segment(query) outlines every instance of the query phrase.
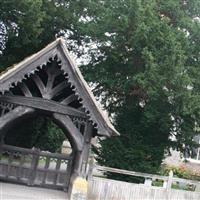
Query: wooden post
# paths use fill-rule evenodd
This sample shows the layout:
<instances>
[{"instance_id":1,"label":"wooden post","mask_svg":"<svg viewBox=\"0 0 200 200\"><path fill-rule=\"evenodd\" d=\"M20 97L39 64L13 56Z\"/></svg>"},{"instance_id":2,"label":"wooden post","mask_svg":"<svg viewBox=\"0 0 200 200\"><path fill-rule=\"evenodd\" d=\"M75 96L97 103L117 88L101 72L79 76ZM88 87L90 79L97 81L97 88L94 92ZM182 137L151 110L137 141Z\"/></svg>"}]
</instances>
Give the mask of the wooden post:
<instances>
[{"instance_id":1,"label":"wooden post","mask_svg":"<svg viewBox=\"0 0 200 200\"><path fill-rule=\"evenodd\" d=\"M6 177L7 179L10 175L11 168L11 164L13 160L13 152L10 152L9 155L8 159L7 172Z\"/></svg>"},{"instance_id":2,"label":"wooden post","mask_svg":"<svg viewBox=\"0 0 200 200\"><path fill-rule=\"evenodd\" d=\"M95 166L94 165L94 157L95 156L91 155L89 163L89 167L87 179L88 181L92 180L93 171Z\"/></svg>"},{"instance_id":3,"label":"wooden post","mask_svg":"<svg viewBox=\"0 0 200 200\"><path fill-rule=\"evenodd\" d=\"M74 156L73 153L72 153L69 160L68 160L66 172L65 181L63 186L63 190L67 192L69 191L70 178L71 176L73 164L73 160Z\"/></svg>"},{"instance_id":4,"label":"wooden post","mask_svg":"<svg viewBox=\"0 0 200 200\"><path fill-rule=\"evenodd\" d=\"M59 171L61 166L61 159L57 158L56 167L56 171ZM54 176L53 184L56 185L57 184L58 174L57 172Z\"/></svg>"},{"instance_id":5,"label":"wooden post","mask_svg":"<svg viewBox=\"0 0 200 200\"><path fill-rule=\"evenodd\" d=\"M19 182L21 177L22 171L22 167L25 161L25 154L22 153L20 157L19 166L17 174L17 179Z\"/></svg>"},{"instance_id":6,"label":"wooden post","mask_svg":"<svg viewBox=\"0 0 200 200\"><path fill-rule=\"evenodd\" d=\"M147 186L152 186L152 179L150 178L145 178L145 180L144 185Z\"/></svg>"},{"instance_id":7,"label":"wooden post","mask_svg":"<svg viewBox=\"0 0 200 200\"><path fill-rule=\"evenodd\" d=\"M44 168L45 170L43 176L42 184L45 184L46 183L46 179L48 171L48 170L50 163L50 157L47 156L45 160L45 164Z\"/></svg>"},{"instance_id":8,"label":"wooden post","mask_svg":"<svg viewBox=\"0 0 200 200\"><path fill-rule=\"evenodd\" d=\"M88 184L87 180L79 176L80 177L76 177L73 183L72 191L70 196L70 200L87 200Z\"/></svg>"},{"instance_id":9,"label":"wooden post","mask_svg":"<svg viewBox=\"0 0 200 200\"><path fill-rule=\"evenodd\" d=\"M91 140L92 136L93 128L92 124L89 122L86 123L86 124L84 136L84 148L82 154L82 160L81 177L82 177L86 179L88 175L87 166L88 168L88 161L91 150Z\"/></svg>"},{"instance_id":10,"label":"wooden post","mask_svg":"<svg viewBox=\"0 0 200 200\"><path fill-rule=\"evenodd\" d=\"M169 173L169 176L167 186L167 190L170 190L172 185L173 179L173 172L172 169Z\"/></svg>"},{"instance_id":11,"label":"wooden post","mask_svg":"<svg viewBox=\"0 0 200 200\"><path fill-rule=\"evenodd\" d=\"M3 152L3 147L4 141L2 136L1 134L0 141L0 159L1 161L1 157Z\"/></svg>"},{"instance_id":12,"label":"wooden post","mask_svg":"<svg viewBox=\"0 0 200 200\"><path fill-rule=\"evenodd\" d=\"M164 180L163 184L163 188L165 188L166 190L167 186L168 181Z\"/></svg>"},{"instance_id":13,"label":"wooden post","mask_svg":"<svg viewBox=\"0 0 200 200\"><path fill-rule=\"evenodd\" d=\"M70 200L85 200L87 199L88 187L88 183L87 179L88 175L87 167L88 165L88 161L90 149L90 144L92 136L93 127L91 123L91 122L88 121L85 125L84 136L84 141L83 150L78 152L76 152L76 157L78 162L76 162L76 166L75 168L77 175L73 181L72 182L72 187L70 193Z\"/></svg>"},{"instance_id":14,"label":"wooden post","mask_svg":"<svg viewBox=\"0 0 200 200\"><path fill-rule=\"evenodd\" d=\"M33 148L33 156L31 164L31 170L28 182L29 187L30 186L34 185L34 183L36 176L36 170L38 165L39 159L39 154L40 150L35 148Z\"/></svg>"}]
</instances>

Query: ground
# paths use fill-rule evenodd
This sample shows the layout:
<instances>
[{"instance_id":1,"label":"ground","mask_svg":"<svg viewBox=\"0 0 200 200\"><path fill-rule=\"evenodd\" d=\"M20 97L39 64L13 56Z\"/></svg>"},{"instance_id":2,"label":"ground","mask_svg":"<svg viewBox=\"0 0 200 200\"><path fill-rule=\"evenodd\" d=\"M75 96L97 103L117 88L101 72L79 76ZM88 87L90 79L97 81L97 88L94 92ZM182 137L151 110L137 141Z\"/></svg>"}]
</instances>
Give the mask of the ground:
<instances>
[{"instance_id":1,"label":"ground","mask_svg":"<svg viewBox=\"0 0 200 200\"><path fill-rule=\"evenodd\" d=\"M35 187L30 187L21 185L17 185L13 184L5 183L0 182L0 200L67 200L67 194L64 192L56 190L47 189Z\"/></svg>"}]
</instances>

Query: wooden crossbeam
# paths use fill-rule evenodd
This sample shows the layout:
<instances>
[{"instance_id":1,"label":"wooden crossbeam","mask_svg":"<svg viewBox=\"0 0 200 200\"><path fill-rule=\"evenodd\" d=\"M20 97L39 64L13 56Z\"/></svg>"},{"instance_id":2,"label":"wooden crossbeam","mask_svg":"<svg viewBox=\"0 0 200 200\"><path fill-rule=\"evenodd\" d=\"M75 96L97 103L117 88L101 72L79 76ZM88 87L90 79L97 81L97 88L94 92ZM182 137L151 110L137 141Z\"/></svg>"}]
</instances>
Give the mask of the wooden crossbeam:
<instances>
[{"instance_id":1,"label":"wooden crossbeam","mask_svg":"<svg viewBox=\"0 0 200 200\"><path fill-rule=\"evenodd\" d=\"M0 102L4 102L11 103L23 106L25 106L48 112L64 114L66 115L84 118L87 118L87 115L83 112L69 106L58 103L52 100L45 99L37 97L30 97L18 96L14 96L0 95Z\"/></svg>"}]
</instances>

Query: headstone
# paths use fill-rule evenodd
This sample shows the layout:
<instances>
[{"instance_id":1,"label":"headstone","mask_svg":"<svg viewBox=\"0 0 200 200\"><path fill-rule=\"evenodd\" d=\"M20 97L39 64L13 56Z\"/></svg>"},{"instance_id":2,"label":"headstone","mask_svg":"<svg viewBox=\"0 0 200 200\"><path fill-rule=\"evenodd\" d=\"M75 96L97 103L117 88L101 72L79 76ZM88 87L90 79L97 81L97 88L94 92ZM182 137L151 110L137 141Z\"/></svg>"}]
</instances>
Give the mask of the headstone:
<instances>
[{"instance_id":1,"label":"headstone","mask_svg":"<svg viewBox=\"0 0 200 200\"><path fill-rule=\"evenodd\" d=\"M61 152L63 154L71 154L72 150L70 142L68 140L64 140L62 145Z\"/></svg>"}]
</instances>

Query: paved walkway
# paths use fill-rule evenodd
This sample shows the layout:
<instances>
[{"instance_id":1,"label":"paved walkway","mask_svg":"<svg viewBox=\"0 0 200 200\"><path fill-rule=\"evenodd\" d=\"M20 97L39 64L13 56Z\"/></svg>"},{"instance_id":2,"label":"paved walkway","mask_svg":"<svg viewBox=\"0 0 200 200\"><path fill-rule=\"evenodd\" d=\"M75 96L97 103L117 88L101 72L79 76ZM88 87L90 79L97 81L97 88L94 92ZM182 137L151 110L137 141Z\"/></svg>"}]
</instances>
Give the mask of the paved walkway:
<instances>
[{"instance_id":1,"label":"paved walkway","mask_svg":"<svg viewBox=\"0 0 200 200\"><path fill-rule=\"evenodd\" d=\"M66 193L61 191L48 189L33 187L24 186L20 185L5 183L0 182L0 200L67 200L67 195Z\"/></svg>"}]
</instances>

